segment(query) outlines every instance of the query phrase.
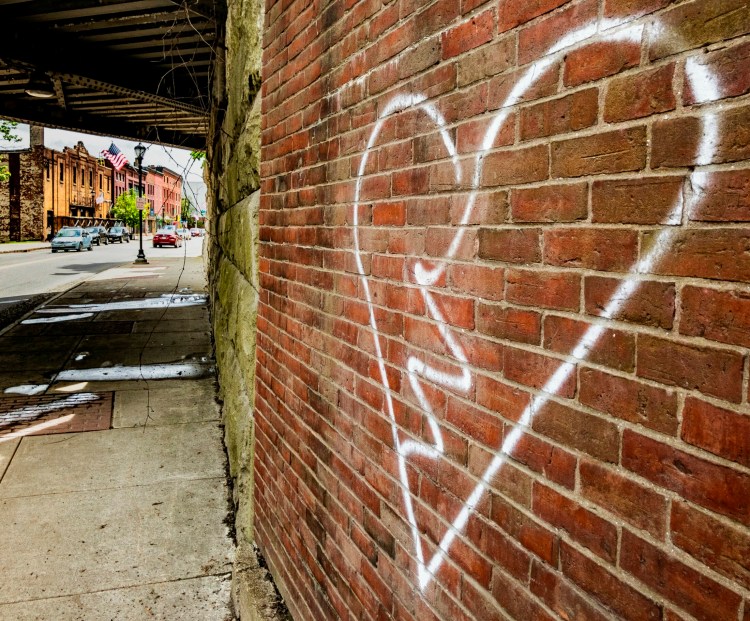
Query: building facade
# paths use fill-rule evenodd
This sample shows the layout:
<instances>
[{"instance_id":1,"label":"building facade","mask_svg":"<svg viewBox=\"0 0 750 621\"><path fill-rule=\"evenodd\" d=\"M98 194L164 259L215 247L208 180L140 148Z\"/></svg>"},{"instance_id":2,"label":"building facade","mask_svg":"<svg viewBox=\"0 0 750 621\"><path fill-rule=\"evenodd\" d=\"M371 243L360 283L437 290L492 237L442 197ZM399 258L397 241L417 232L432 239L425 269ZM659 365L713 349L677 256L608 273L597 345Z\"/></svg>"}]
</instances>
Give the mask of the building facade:
<instances>
[{"instance_id":1,"label":"building facade","mask_svg":"<svg viewBox=\"0 0 750 621\"><path fill-rule=\"evenodd\" d=\"M111 163L89 152L82 141L58 151L44 147L44 128L31 126L29 148L2 152L0 156L0 164L8 167L11 174L9 180L0 184L0 242L13 241L43 240L55 234L62 226L103 224L110 225L114 223L112 210L118 197L131 190L138 192L138 169L128 164L119 171L114 170ZM143 193L148 202L144 217L144 232L149 233L164 223L176 223L180 221L182 188L182 176L166 167L156 166L142 169Z\"/></svg>"},{"instance_id":2,"label":"building facade","mask_svg":"<svg viewBox=\"0 0 750 621\"><path fill-rule=\"evenodd\" d=\"M44 148L43 176L44 208L47 220L54 220L50 224L55 231L61 226L105 220L109 217L112 204L112 169L108 162L89 153L83 142L79 141L74 147L64 147L62 152Z\"/></svg>"}]
</instances>

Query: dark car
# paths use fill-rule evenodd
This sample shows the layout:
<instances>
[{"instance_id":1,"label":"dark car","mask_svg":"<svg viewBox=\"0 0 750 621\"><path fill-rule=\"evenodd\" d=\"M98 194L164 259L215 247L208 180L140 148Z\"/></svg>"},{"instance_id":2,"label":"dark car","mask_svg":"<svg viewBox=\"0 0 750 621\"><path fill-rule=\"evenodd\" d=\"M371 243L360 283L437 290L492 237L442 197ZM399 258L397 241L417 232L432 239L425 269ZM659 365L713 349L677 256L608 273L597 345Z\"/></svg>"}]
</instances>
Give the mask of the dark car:
<instances>
[{"instance_id":1,"label":"dark car","mask_svg":"<svg viewBox=\"0 0 750 621\"><path fill-rule=\"evenodd\" d=\"M160 247L166 245L172 245L176 248L182 246L182 239L176 230L168 229L160 229L153 235L153 247Z\"/></svg>"},{"instance_id":2,"label":"dark car","mask_svg":"<svg viewBox=\"0 0 750 621\"><path fill-rule=\"evenodd\" d=\"M129 240L130 241L128 232L126 228L122 226L113 226L107 231L107 236L110 242L115 243L113 242L118 241L121 243L126 240L129 244Z\"/></svg>"},{"instance_id":3,"label":"dark car","mask_svg":"<svg viewBox=\"0 0 750 621\"><path fill-rule=\"evenodd\" d=\"M108 244L108 240L107 229L102 226L93 226L86 229L89 233L91 237L93 244L100 246L103 242L106 246Z\"/></svg>"}]
</instances>

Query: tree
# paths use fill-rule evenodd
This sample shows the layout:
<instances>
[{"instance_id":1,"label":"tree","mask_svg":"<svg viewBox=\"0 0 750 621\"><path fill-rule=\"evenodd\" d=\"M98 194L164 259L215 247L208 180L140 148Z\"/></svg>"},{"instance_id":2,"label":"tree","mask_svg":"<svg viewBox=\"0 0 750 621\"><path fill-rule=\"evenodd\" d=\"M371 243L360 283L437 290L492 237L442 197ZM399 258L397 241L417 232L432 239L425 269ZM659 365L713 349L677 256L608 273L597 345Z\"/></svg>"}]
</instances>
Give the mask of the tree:
<instances>
[{"instance_id":1,"label":"tree","mask_svg":"<svg viewBox=\"0 0 750 621\"><path fill-rule=\"evenodd\" d=\"M17 123L12 121L0 120L0 139L7 142L16 143L21 141L21 138L14 133L17 127ZM0 182L6 182L10 177L10 173L8 167L4 165L0 165Z\"/></svg>"},{"instance_id":2,"label":"tree","mask_svg":"<svg viewBox=\"0 0 750 621\"><path fill-rule=\"evenodd\" d=\"M117 197L112 210L114 218L122 222L133 229L139 224L139 215L136 203L136 193L133 188Z\"/></svg>"},{"instance_id":3,"label":"tree","mask_svg":"<svg viewBox=\"0 0 750 621\"><path fill-rule=\"evenodd\" d=\"M189 228L193 228L196 224L195 213L195 208L191 200L187 197L182 197L181 202L181 221L188 223L185 225Z\"/></svg>"}]
</instances>

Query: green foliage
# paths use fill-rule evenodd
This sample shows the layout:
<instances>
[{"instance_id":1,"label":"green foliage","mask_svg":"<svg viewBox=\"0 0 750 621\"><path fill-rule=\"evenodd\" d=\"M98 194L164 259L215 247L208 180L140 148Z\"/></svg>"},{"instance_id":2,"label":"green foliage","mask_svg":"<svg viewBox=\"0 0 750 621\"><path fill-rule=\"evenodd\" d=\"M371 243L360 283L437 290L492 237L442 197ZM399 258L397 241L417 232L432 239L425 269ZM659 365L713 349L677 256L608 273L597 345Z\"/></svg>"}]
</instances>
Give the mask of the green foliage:
<instances>
[{"instance_id":1,"label":"green foliage","mask_svg":"<svg viewBox=\"0 0 750 621\"><path fill-rule=\"evenodd\" d=\"M203 151L192 151L190 155L192 159L200 162L201 161L205 160L207 154Z\"/></svg>"},{"instance_id":2,"label":"green foliage","mask_svg":"<svg viewBox=\"0 0 750 621\"><path fill-rule=\"evenodd\" d=\"M0 140L8 142L20 142L21 138L14 133L17 127L17 123L12 121L0 120ZM0 165L0 182L6 182L10 177L9 169L4 165Z\"/></svg>"},{"instance_id":3,"label":"green foliage","mask_svg":"<svg viewBox=\"0 0 750 621\"><path fill-rule=\"evenodd\" d=\"M139 220L139 215L136 203L136 194L135 190L131 190L118 196L113 207L113 217L117 220L121 221L126 225L132 228L137 227Z\"/></svg>"}]
</instances>

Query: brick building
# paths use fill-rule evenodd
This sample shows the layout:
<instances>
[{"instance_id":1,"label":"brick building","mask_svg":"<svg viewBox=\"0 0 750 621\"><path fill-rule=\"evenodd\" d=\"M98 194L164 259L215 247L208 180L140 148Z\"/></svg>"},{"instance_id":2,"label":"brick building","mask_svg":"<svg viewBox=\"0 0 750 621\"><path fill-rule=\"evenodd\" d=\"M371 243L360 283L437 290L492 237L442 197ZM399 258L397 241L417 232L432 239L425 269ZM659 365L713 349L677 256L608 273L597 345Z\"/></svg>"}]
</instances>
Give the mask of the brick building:
<instances>
[{"instance_id":1,"label":"brick building","mask_svg":"<svg viewBox=\"0 0 750 621\"><path fill-rule=\"evenodd\" d=\"M74 147L64 147L62 152L44 148L44 207L47 220L54 218L54 231L64 225L102 220L108 218L112 203L112 169L103 159L89 153L83 142L79 141Z\"/></svg>"},{"instance_id":2,"label":"brick building","mask_svg":"<svg viewBox=\"0 0 750 621\"><path fill-rule=\"evenodd\" d=\"M51 225L51 219L45 216L44 208L43 173L45 162L44 133L41 127L32 126L30 130L30 148L6 151L0 154L0 164L7 166L10 173L9 180L0 184L0 242L42 240L46 237L46 226Z\"/></svg>"},{"instance_id":3,"label":"brick building","mask_svg":"<svg viewBox=\"0 0 750 621\"><path fill-rule=\"evenodd\" d=\"M225 75L263 75L257 100L245 79L228 79L209 145L213 318L228 448L236 487L238 539L258 544L295 620L487 621L492 620L750 620L750 12L747 0L331 0L266 0L262 19L251 2L231 2ZM263 37L262 60L250 42ZM258 254L247 243L257 232Z\"/></svg>"}]
</instances>

